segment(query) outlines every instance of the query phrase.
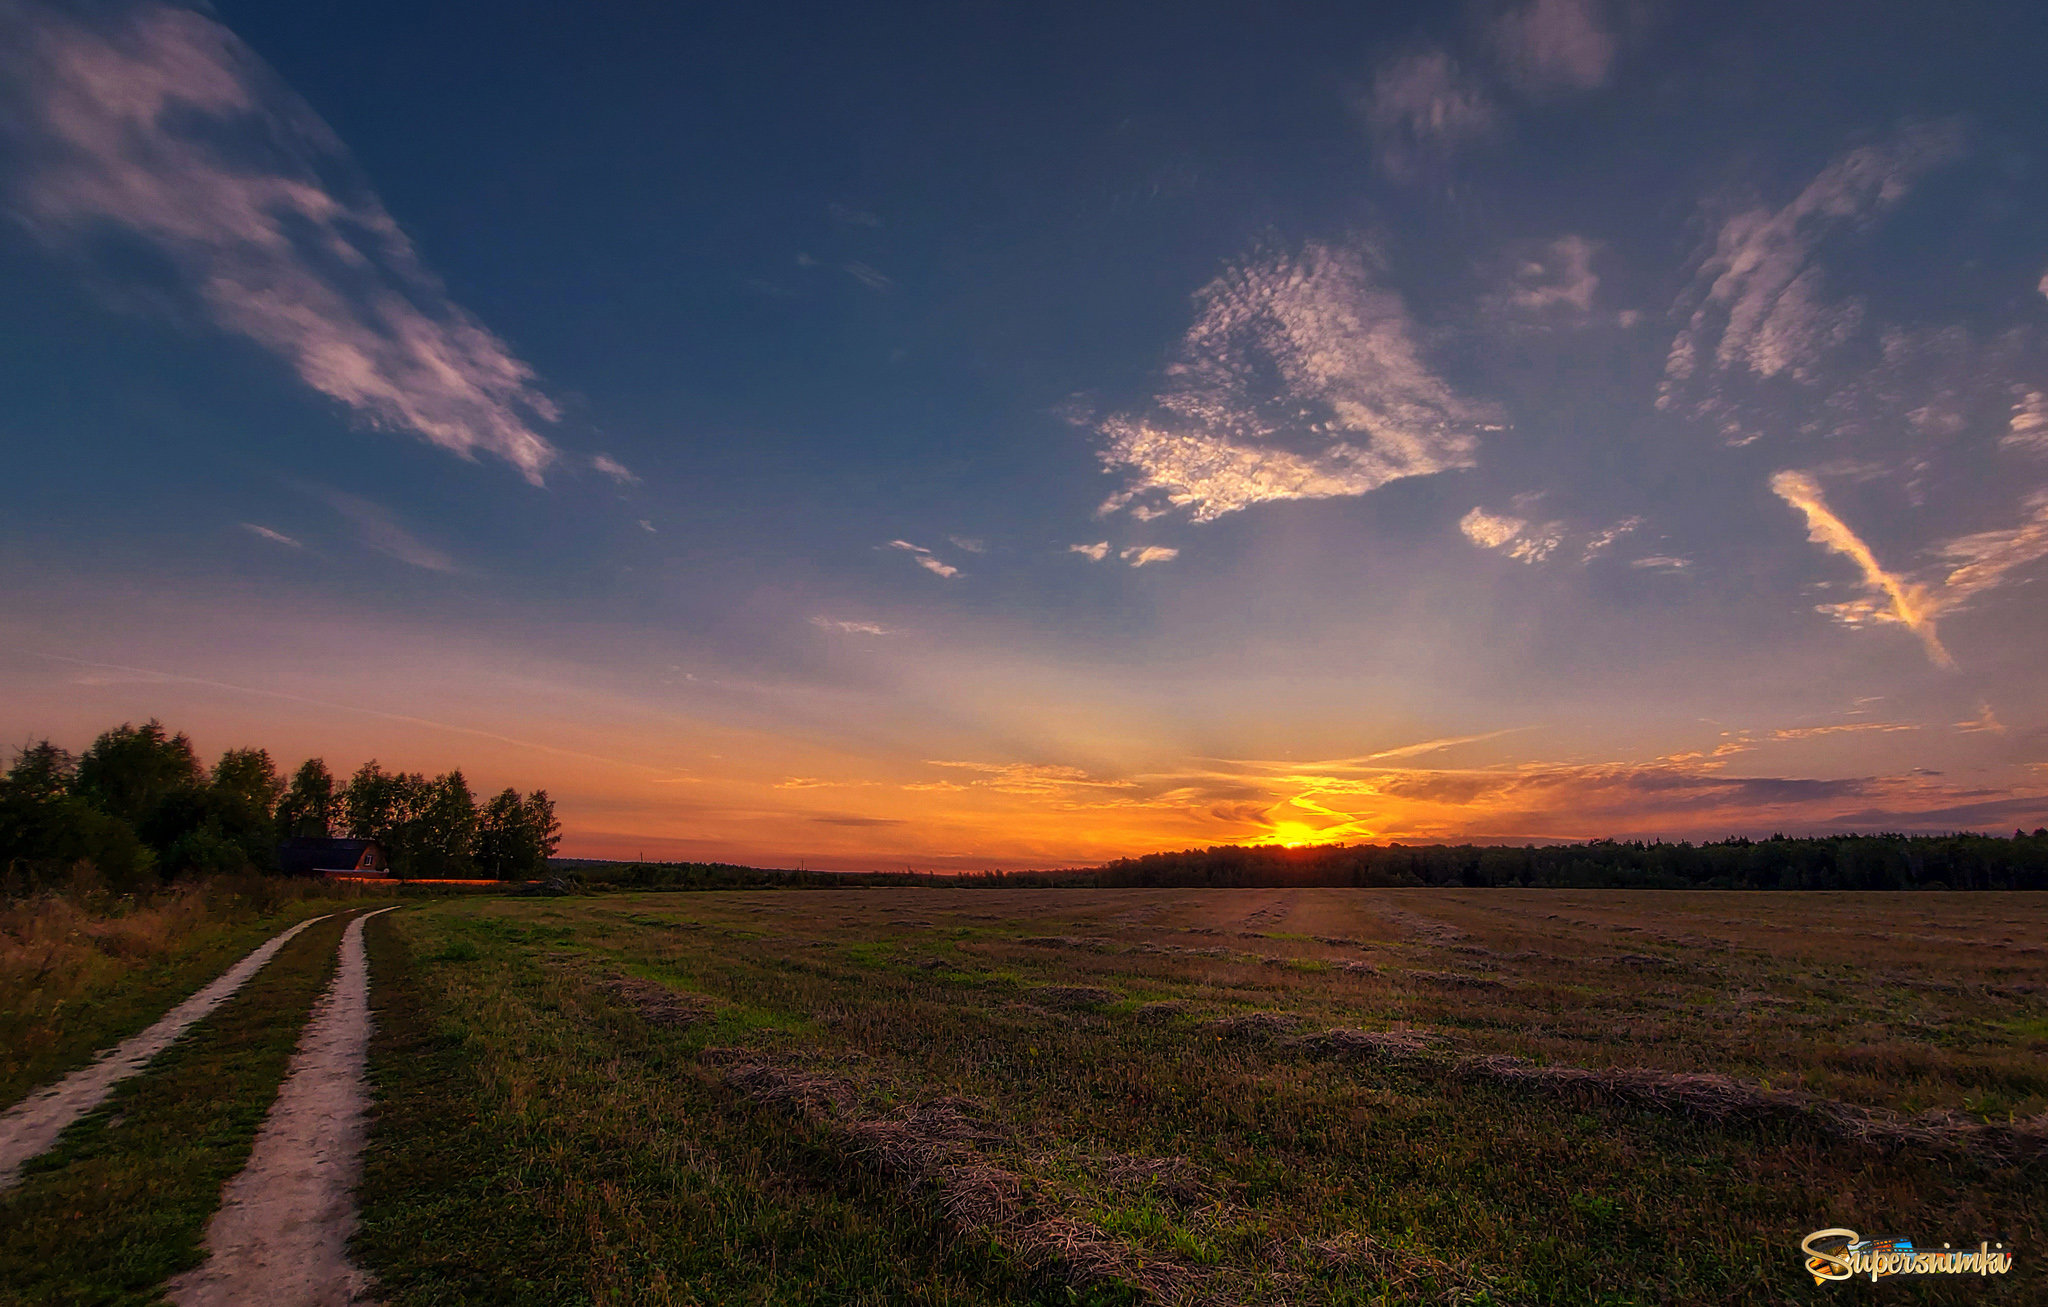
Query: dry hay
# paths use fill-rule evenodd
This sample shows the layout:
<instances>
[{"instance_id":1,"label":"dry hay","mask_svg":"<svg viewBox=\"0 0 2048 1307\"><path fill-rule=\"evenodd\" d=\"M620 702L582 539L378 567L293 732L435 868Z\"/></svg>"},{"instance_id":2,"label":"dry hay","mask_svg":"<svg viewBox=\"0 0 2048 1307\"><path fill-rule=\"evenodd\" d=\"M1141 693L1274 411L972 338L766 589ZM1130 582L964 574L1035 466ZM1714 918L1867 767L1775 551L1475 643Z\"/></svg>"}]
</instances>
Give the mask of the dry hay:
<instances>
[{"instance_id":1,"label":"dry hay","mask_svg":"<svg viewBox=\"0 0 2048 1307\"><path fill-rule=\"evenodd\" d=\"M1405 978L1449 987L1498 989L1506 987L1505 982L1493 976L1468 973L1460 973L1424 970L1416 970L1405 973Z\"/></svg>"},{"instance_id":2,"label":"dry hay","mask_svg":"<svg viewBox=\"0 0 2048 1307\"><path fill-rule=\"evenodd\" d=\"M1038 1003L1065 1010L1087 1009L1103 1006L1116 1001L1119 996L1113 991L1099 987L1070 985L1036 986L1028 992L1028 997Z\"/></svg>"},{"instance_id":3,"label":"dry hay","mask_svg":"<svg viewBox=\"0 0 2048 1307\"><path fill-rule=\"evenodd\" d=\"M655 981L620 976L607 982L601 987L635 1008L643 1019L651 1025L675 1028L687 1027L711 1017L715 1004L708 996L674 989Z\"/></svg>"},{"instance_id":4,"label":"dry hay","mask_svg":"<svg viewBox=\"0 0 2048 1307\"><path fill-rule=\"evenodd\" d=\"M1393 907L1374 904L1369 910L1415 937L1431 944L1445 944L1466 938L1466 932L1444 921L1415 914Z\"/></svg>"},{"instance_id":5,"label":"dry hay","mask_svg":"<svg viewBox=\"0 0 2048 1307\"><path fill-rule=\"evenodd\" d=\"M1146 1300L1174 1303L1218 1300L1203 1289L1215 1273L1140 1252L1093 1224L1060 1211L1059 1195L1041 1182L990 1161L980 1148L997 1137L970 1114L972 1106L954 1098L880 1111L868 1110L852 1082L821 1072L758 1059L742 1050L720 1050L708 1060L730 1062L723 1076L728 1085L756 1102L775 1105L843 1138L855 1156L909 1188L931 1191L941 1212L958 1233L976 1241L1000 1241L1032 1272L1079 1290L1118 1284L1135 1287ZM1157 1173L1173 1177L1180 1159L1164 1159ZM1143 1159L1125 1159L1143 1169Z\"/></svg>"},{"instance_id":6,"label":"dry hay","mask_svg":"<svg viewBox=\"0 0 2048 1307\"><path fill-rule=\"evenodd\" d=\"M1554 1093L1653 1108L1716 1122L1778 1120L1808 1124L1828 1137L1892 1148L1928 1148L2014 1161L2034 1161L2048 1156L2048 1114L2008 1124L1986 1124L1946 1109L1909 1117L1795 1091L1766 1089L1719 1073L1674 1072L1645 1068L1593 1068L1533 1064L1517 1057L1495 1054L1461 1059L1456 1068L1469 1077Z\"/></svg>"},{"instance_id":7,"label":"dry hay","mask_svg":"<svg viewBox=\"0 0 2048 1307\"><path fill-rule=\"evenodd\" d=\"M1738 1009L1746 1009L1756 1007L1789 1008L1798 1006L1797 1000L1773 995L1760 991L1740 991L1728 1000L1730 1005Z\"/></svg>"},{"instance_id":8,"label":"dry hay","mask_svg":"<svg viewBox=\"0 0 2048 1307\"><path fill-rule=\"evenodd\" d=\"M1141 1004L1133 1014L1137 1021L1147 1024L1163 1024L1182 1017L1190 1011L1192 1005L1184 1000L1161 1000Z\"/></svg>"},{"instance_id":9,"label":"dry hay","mask_svg":"<svg viewBox=\"0 0 2048 1307\"><path fill-rule=\"evenodd\" d=\"M1438 1041L1435 1037L1419 1031L1397 1030L1371 1032L1350 1028L1334 1028L1298 1037L1289 1044L1312 1056L1340 1059L1372 1058L1406 1060L1420 1056Z\"/></svg>"},{"instance_id":10,"label":"dry hay","mask_svg":"<svg viewBox=\"0 0 2048 1307\"><path fill-rule=\"evenodd\" d=\"M1090 1160L1105 1182L1124 1192L1156 1192L1178 1206L1209 1202L1216 1196L1215 1187L1206 1180L1192 1162L1183 1157L1143 1157L1124 1155L1108 1155Z\"/></svg>"},{"instance_id":11,"label":"dry hay","mask_svg":"<svg viewBox=\"0 0 2048 1307\"><path fill-rule=\"evenodd\" d=\"M1240 927L1246 930L1276 924L1285 919L1291 912L1293 904L1291 900L1277 900L1248 913L1240 922Z\"/></svg>"},{"instance_id":12,"label":"dry hay","mask_svg":"<svg viewBox=\"0 0 2048 1307\"><path fill-rule=\"evenodd\" d=\"M1397 1248L1359 1233L1349 1232L1331 1238L1301 1241L1291 1247L1282 1245L1273 1249L1273 1259L1282 1265L1292 1261L1362 1273L1377 1280L1382 1289L1404 1303L1438 1303L1451 1307L1473 1300L1490 1289L1490 1280L1466 1263L1450 1263L1424 1253Z\"/></svg>"},{"instance_id":13,"label":"dry hay","mask_svg":"<svg viewBox=\"0 0 2048 1307\"><path fill-rule=\"evenodd\" d=\"M1031 947L1072 949L1091 951L1105 951L1113 947L1113 942L1101 936L1030 936L1018 938L1017 943Z\"/></svg>"},{"instance_id":14,"label":"dry hay","mask_svg":"<svg viewBox=\"0 0 2048 1307\"><path fill-rule=\"evenodd\" d=\"M1294 1030L1302 1023L1302 1017L1292 1013L1271 1011L1255 1011L1222 1017L1210 1023L1208 1029L1216 1035L1227 1038L1250 1039L1270 1039Z\"/></svg>"}]
</instances>

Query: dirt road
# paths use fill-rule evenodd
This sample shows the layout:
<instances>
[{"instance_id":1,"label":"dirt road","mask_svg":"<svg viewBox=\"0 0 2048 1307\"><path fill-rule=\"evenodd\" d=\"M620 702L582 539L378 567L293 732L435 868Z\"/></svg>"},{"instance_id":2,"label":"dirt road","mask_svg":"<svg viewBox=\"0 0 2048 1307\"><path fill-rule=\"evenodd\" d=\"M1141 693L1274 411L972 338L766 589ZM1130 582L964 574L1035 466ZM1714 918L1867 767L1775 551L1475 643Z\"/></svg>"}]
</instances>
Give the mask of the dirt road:
<instances>
[{"instance_id":1,"label":"dirt road","mask_svg":"<svg viewBox=\"0 0 2048 1307\"><path fill-rule=\"evenodd\" d=\"M366 1277L347 1259L346 1245L358 1219L353 1193L360 1174L369 1098L366 1071L371 1024L364 922L387 908L354 918L345 929L335 979L317 1005L288 1067L283 1087L256 1140L248 1165L225 1188L222 1205L206 1229L207 1262L167 1284L165 1296L180 1307L232 1307L244 1303L271 1307L340 1307L369 1302Z\"/></svg>"},{"instance_id":2,"label":"dirt road","mask_svg":"<svg viewBox=\"0 0 2048 1307\"><path fill-rule=\"evenodd\" d=\"M22 1164L50 1149L68 1126L106 1100L116 1085L138 1072L195 1024L232 996L295 936L331 913L306 919L266 942L148 1028L101 1055L94 1063L31 1095L0 1115L0 1192L16 1183Z\"/></svg>"}]
</instances>

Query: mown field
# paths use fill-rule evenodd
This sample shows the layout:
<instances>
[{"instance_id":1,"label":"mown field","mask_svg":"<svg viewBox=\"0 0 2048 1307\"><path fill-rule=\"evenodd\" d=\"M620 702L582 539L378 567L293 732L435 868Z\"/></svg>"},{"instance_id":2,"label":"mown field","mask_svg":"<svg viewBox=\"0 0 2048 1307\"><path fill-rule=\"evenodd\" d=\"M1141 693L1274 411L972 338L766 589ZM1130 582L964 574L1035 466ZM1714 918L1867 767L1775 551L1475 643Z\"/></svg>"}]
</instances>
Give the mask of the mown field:
<instances>
[{"instance_id":1,"label":"mown field","mask_svg":"<svg viewBox=\"0 0 2048 1307\"><path fill-rule=\"evenodd\" d=\"M357 1255L395 1303L1799 1303L1830 1300L2008 1304L2046 1301L2048 901L2039 896L1374 890L875 890L460 899L412 906L370 924L378 1115L367 1157ZM2019 1257L2012 1275L1818 1286L1799 1269L1798 1239L1829 1225L1931 1245L2002 1242Z\"/></svg>"}]
</instances>

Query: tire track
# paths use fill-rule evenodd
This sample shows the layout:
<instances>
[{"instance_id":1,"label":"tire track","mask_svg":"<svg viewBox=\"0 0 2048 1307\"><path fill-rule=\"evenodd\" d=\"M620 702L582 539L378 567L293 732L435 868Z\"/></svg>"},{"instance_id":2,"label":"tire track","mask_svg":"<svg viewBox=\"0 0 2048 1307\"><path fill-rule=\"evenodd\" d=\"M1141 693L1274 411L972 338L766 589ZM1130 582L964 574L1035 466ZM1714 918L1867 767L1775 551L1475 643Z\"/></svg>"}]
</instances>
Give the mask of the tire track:
<instances>
[{"instance_id":1,"label":"tire track","mask_svg":"<svg viewBox=\"0 0 2048 1307\"><path fill-rule=\"evenodd\" d=\"M179 1307L235 1307L256 1302L278 1307L341 1307L370 1303L368 1278L347 1259L347 1243L357 1221L354 1193L360 1174L369 1098L366 1071L371 1020L363 926L369 918L395 909L388 907L353 918L343 934L335 978L314 1009L245 1168L223 1189L222 1204L206 1228L207 1261L165 1285L166 1297Z\"/></svg>"},{"instance_id":2,"label":"tire track","mask_svg":"<svg viewBox=\"0 0 2048 1307\"><path fill-rule=\"evenodd\" d=\"M104 1053L90 1065L31 1095L0 1115L0 1193L14 1186L25 1162L49 1150L72 1123L101 1104L119 1083L139 1072L195 1024L236 993L252 977L290 940L331 913L304 920L264 943L146 1029Z\"/></svg>"}]
</instances>

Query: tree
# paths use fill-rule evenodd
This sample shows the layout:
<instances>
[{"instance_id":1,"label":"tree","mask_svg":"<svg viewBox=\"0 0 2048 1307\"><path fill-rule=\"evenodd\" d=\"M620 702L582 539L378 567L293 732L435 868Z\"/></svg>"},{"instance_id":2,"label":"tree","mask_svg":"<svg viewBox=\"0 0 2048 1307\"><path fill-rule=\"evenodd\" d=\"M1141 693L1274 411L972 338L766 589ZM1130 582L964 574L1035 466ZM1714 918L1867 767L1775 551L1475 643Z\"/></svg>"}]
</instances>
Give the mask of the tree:
<instances>
[{"instance_id":1,"label":"tree","mask_svg":"<svg viewBox=\"0 0 2048 1307\"><path fill-rule=\"evenodd\" d=\"M154 880L155 855L139 841L132 824L101 812L74 792L75 771L70 753L45 740L23 747L0 783L0 864L10 876L25 874L30 883L59 880L80 863L91 863L114 889L135 890Z\"/></svg>"},{"instance_id":2,"label":"tree","mask_svg":"<svg viewBox=\"0 0 2048 1307\"><path fill-rule=\"evenodd\" d=\"M249 748L227 750L203 783L185 785L164 795L140 825L143 838L159 851L165 871L175 874L216 874L268 869L275 865L277 834L274 812L284 787L266 750Z\"/></svg>"},{"instance_id":3,"label":"tree","mask_svg":"<svg viewBox=\"0 0 2048 1307\"><path fill-rule=\"evenodd\" d=\"M102 811L140 827L169 795L201 784L203 771L189 738L183 734L168 735L162 723L154 717L139 728L127 723L99 735L78 762L74 792Z\"/></svg>"},{"instance_id":4,"label":"tree","mask_svg":"<svg viewBox=\"0 0 2048 1307\"><path fill-rule=\"evenodd\" d=\"M393 870L402 876L411 874L423 796L428 784L423 775L383 771L374 759L360 767L343 791L340 802L345 828L351 838L376 840L384 846Z\"/></svg>"},{"instance_id":5,"label":"tree","mask_svg":"<svg viewBox=\"0 0 2048 1307\"><path fill-rule=\"evenodd\" d=\"M76 777L77 764L71 753L46 739L23 746L2 783L10 795L37 800L45 800L70 794Z\"/></svg>"},{"instance_id":6,"label":"tree","mask_svg":"<svg viewBox=\"0 0 2048 1307\"><path fill-rule=\"evenodd\" d=\"M507 788L486 803L479 817L475 846L477 863L484 874L502 879L542 874L560 842L560 825L555 819L553 805L545 791L537 791L523 800L515 789Z\"/></svg>"},{"instance_id":7,"label":"tree","mask_svg":"<svg viewBox=\"0 0 2048 1307\"><path fill-rule=\"evenodd\" d=\"M212 788L224 799L245 805L251 812L261 812L265 819L272 818L285 789L268 751L258 748L228 750L214 767L211 777Z\"/></svg>"},{"instance_id":8,"label":"tree","mask_svg":"<svg viewBox=\"0 0 2048 1307\"><path fill-rule=\"evenodd\" d=\"M462 771L454 770L425 783L418 791L414 818L408 831L410 874L431 877L465 877L475 870L471 850L477 831L478 817L474 799Z\"/></svg>"},{"instance_id":9,"label":"tree","mask_svg":"<svg viewBox=\"0 0 2048 1307\"><path fill-rule=\"evenodd\" d=\"M534 855L532 871L537 874L546 870L547 860L554 856L560 843L561 827L555 815L553 802L545 790L534 790L521 806L524 827L529 847Z\"/></svg>"},{"instance_id":10,"label":"tree","mask_svg":"<svg viewBox=\"0 0 2048 1307\"><path fill-rule=\"evenodd\" d=\"M301 764L277 805L276 821L280 835L285 838L302 837L326 838L331 836L336 814L334 778L321 758L312 758Z\"/></svg>"}]
</instances>

